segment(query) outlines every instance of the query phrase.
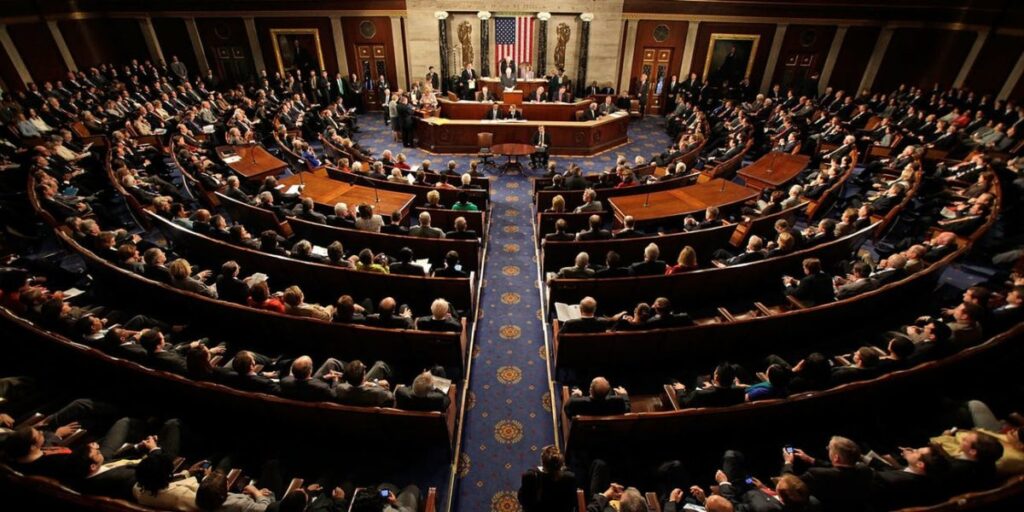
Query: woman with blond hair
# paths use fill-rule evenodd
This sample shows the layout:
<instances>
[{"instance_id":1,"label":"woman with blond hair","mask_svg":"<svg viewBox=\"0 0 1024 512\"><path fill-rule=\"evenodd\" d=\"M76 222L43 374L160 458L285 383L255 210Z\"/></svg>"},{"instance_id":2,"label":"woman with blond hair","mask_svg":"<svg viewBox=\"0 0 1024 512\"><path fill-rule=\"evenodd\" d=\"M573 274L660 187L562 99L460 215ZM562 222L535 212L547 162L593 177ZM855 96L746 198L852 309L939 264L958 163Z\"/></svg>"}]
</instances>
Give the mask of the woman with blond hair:
<instances>
[{"instance_id":1,"label":"woman with blond hair","mask_svg":"<svg viewBox=\"0 0 1024 512\"><path fill-rule=\"evenodd\" d=\"M677 264L670 266L666 268L665 275L671 275L695 270L698 268L698 264L695 250L690 246L685 246L680 252L677 260Z\"/></svg>"},{"instance_id":2,"label":"woman with blond hair","mask_svg":"<svg viewBox=\"0 0 1024 512\"><path fill-rule=\"evenodd\" d=\"M565 200L563 196L560 194L552 198L551 207L545 210L545 213L563 213L566 211Z\"/></svg>"}]
</instances>

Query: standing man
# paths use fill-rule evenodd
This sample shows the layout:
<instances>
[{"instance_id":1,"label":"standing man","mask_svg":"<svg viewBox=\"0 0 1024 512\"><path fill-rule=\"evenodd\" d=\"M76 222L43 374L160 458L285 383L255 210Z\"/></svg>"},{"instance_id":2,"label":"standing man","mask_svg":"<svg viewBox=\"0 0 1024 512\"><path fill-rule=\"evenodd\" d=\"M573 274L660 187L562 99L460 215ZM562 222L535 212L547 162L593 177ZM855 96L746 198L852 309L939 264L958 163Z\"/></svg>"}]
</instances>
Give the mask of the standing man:
<instances>
[{"instance_id":1,"label":"standing man","mask_svg":"<svg viewBox=\"0 0 1024 512\"><path fill-rule=\"evenodd\" d=\"M640 78L637 84L636 91L636 95L639 102L639 108L641 119L645 114L646 106L650 89L650 85L647 74L641 74Z\"/></svg>"},{"instance_id":2,"label":"standing man","mask_svg":"<svg viewBox=\"0 0 1024 512\"><path fill-rule=\"evenodd\" d=\"M413 109L409 104L408 96L404 95L400 97L397 109L398 118L401 128L404 147L413 147L413 125L414 121L413 114Z\"/></svg>"},{"instance_id":3,"label":"standing man","mask_svg":"<svg viewBox=\"0 0 1024 512\"><path fill-rule=\"evenodd\" d=\"M357 75L352 73L348 83L349 96L346 100L345 103L351 107L355 108L358 113L363 113L363 102L362 98L363 86Z\"/></svg>"},{"instance_id":4,"label":"standing man","mask_svg":"<svg viewBox=\"0 0 1024 512\"><path fill-rule=\"evenodd\" d=\"M532 142L535 147L535 151L531 156L531 168L543 167L547 165L549 155L548 154L548 149L550 145L550 137L545 131L544 125L540 125L536 134L534 134Z\"/></svg>"},{"instance_id":5,"label":"standing man","mask_svg":"<svg viewBox=\"0 0 1024 512\"><path fill-rule=\"evenodd\" d=\"M504 77L506 73L506 70L510 69L513 76L514 77L516 73L516 66L514 61L507 56L503 56L498 65L498 69L500 76Z\"/></svg>"},{"instance_id":6,"label":"standing man","mask_svg":"<svg viewBox=\"0 0 1024 512\"><path fill-rule=\"evenodd\" d=\"M433 66L429 66L425 77L425 81L430 84L434 91L440 91L440 82L438 74L435 71Z\"/></svg>"},{"instance_id":7,"label":"standing man","mask_svg":"<svg viewBox=\"0 0 1024 512\"><path fill-rule=\"evenodd\" d=\"M184 63L180 61L178 57L175 54L172 58L172 61L169 67L174 76L175 76L178 83L182 83L188 81L188 72L186 67Z\"/></svg>"},{"instance_id":8,"label":"standing man","mask_svg":"<svg viewBox=\"0 0 1024 512\"><path fill-rule=\"evenodd\" d=\"M340 97L343 101L347 101L346 95L348 90L347 85L341 73L337 73L331 85L332 101L336 102Z\"/></svg>"},{"instance_id":9,"label":"standing man","mask_svg":"<svg viewBox=\"0 0 1024 512\"><path fill-rule=\"evenodd\" d=\"M552 94L556 93L562 85L564 85L563 79L564 77L564 69L555 69L551 74L549 78L548 91Z\"/></svg>"},{"instance_id":10,"label":"standing man","mask_svg":"<svg viewBox=\"0 0 1024 512\"><path fill-rule=\"evenodd\" d=\"M316 86L320 103L322 105L328 105L331 101L331 82L327 71L323 70L320 77L317 79Z\"/></svg>"},{"instance_id":11,"label":"standing man","mask_svg":"<svg viewBox=\"0 0 1024 512\"><path fill-rule=\"evenodd\" d=\"M460 85L462 89L462 93L463 99L470 100L474 99L477 88L477 84L478 76L472 66L472 63L467 63L460 77Z\"/></svg>"},{"instance_id":12,"label":"standing man","mask_svg":"<svg viewBox=\"0 0 1024 512\"><path fill-rule=\"evenodd\" d=\"M515 88L517 82L514 69L512 66L506 66L501 73L501 83L505 91L512 90Z\"/></svg>"}]
</instances>

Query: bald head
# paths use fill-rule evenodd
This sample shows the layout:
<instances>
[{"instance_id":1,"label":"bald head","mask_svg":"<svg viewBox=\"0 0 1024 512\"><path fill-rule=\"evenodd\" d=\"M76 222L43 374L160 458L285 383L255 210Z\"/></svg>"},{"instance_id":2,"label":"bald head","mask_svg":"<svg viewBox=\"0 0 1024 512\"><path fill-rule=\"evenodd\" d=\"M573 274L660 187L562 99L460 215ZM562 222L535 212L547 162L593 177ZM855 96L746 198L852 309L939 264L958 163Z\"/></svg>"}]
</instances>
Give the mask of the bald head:
<instances>
[{"instance_id":1,"label":"bald head","mask_svg":"<svg viewBox=\"0 0 1024 512\"><path fill-rule=\"evenodd\" d=\"M297 379L307 379L311 377L313 362L309 356L301 356L295 360L292 365L291 370L292 375Z\"/></svg>"},{"instance_id":2,"label":"bald head","mask_svg":"<svg viewBox=\"0 0 1024 512\"><path fill-rule=\"evenodd\" d=\"M734 507L730 501L722 496L718 495L712 495L707 498L705 505L706 512L734 512Z\"/></svg>"},{"instance_id":3,"label":"bald head","mask_svg":"<svg viewBox=\"0 0 1024 512\"><path fill-rule=\"evenodd\" d=\"M595 377L590 384L590 394L591 398L600 399L606 398L611 389L610 384L606 378L602 377Z\"/></svg>"}]
</instances>

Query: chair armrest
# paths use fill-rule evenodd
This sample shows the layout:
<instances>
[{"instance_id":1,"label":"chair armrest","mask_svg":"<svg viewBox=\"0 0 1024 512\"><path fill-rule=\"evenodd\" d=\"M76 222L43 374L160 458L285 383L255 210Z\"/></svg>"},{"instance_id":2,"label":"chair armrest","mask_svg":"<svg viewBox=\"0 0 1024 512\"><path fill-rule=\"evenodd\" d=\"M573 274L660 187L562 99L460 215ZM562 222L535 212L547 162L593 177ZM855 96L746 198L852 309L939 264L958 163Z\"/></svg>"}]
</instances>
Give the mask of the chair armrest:
<instances>
[{"instance_id":1,"label":"chair armrest","mask_svg":"<svg viewBox=\"0 0 1024 512\"><path fill-rule=\"evenodd\" d=\"M226 479L227 487L229 490L233 489L238 480L241 475L241 469L237 468L232 468L228 473L225 478Z\"/></svg>"},{"instance_id":2,"label":"chair armrest","mask_svg":"<svg viewBox=\"0 0 1024 512\"><path fill-rule=\"evenodd\" d=\"M300 478L293 478L287 487L282 496L282 498L295 491L302 488L304 483L304 479Z\"/></svg>"},{"instance_id":3,"label":"chair armrest","mask_svg":"<svg viewBox=\"0 0 1024 512\"><path fill-rule=\"evenodd\" d=\"M681 410L678 400L678 396L675 389L671 384L665 384L663 387L665 393L669 404L673 410Z\"/></svg>"},{"instance_id":4,"label":"chair armrest","mask_svg":"<svg viewBox=\"0 0 1024 512\"><path fill-rule=\"evenodd\" d=\"M576 489L577 509L578 512L585 512L587 508L586 505L586 495L582 489Z\"/></svg>"}]
</instances>

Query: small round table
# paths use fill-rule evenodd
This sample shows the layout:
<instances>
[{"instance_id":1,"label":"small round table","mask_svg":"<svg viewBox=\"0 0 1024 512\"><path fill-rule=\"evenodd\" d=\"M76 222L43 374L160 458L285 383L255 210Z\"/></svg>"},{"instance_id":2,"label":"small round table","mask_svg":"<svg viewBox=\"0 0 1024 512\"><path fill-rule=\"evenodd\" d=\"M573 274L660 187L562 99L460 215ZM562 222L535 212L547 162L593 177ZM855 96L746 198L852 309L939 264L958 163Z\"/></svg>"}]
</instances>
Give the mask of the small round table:
<instances>
[{"instance_id":1,"label":"small round table","mask_svg":"<svg viewBox=\"0 0 1024 512\"><path fill-rule=\"evenodd\" d=\"M512 172L516 172L523 173L523 169L518 160L519 157L531 155L535 150L534 146L530 144L512 143L504 143L491 146L491 151L493 154L506 156L508 160L501 168L501 173Z\"/></svg>"}]
</instances>

